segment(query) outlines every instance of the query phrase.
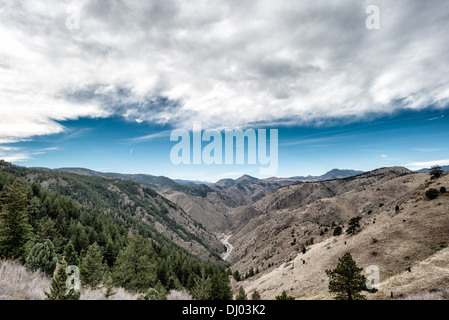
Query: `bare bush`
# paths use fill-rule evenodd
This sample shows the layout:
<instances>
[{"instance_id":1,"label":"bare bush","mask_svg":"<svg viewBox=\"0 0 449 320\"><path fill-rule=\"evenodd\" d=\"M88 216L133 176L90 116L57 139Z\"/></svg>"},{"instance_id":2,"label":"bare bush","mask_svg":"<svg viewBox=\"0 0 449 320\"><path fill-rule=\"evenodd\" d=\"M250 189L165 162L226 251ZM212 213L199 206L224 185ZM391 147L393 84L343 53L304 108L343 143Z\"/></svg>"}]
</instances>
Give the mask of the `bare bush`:
<instances>
[{"instance_id":1,"label":"bare bush","mask_svg":"<svg viewBox=\"0 0 449 320\"><path fill-rule=\"evenodd\" d=\"M445 289L431 289L431 290L415 294L406 296L403 300L449 300L449 288Z\"/></svg>"},{"instance_id":2,"label":"bare bush","mask_svg":"<svg viewBox=\"0 0 449 320\"><path fill-rule=\"evenodd\" d=\"M42 300L46 298L44 291L49 290L51 279L47 277L39 271L33 272L29 272L21 263L16 261L2 260L0 263L0 300Z\"/></svg>"},{"instance_id":3,"label":"bare bush","mask_svg":"<svg viewBox=\"0 0 449 320\"><path fill-rule=\"evenodd\" d=\"M113 290L115 294L111 296L108 298L106 298L106 290L105 288L97 289L93 290L85 288L81 288L81 296L80 300L137 300L137 299L139 295L137 294L133 294L124 290L123 288L114 288Z\"/></svg>"},{"instance_id":4,"label":"bare bush","mask_svg":"<svg viewBox=\"0 0 449 320\"><path fill-rule=\"evenodd\" d=\"M0 260L0 300L43 300L46 298L45 291L49 291L51 279L39 271L31 272L24 267L19 261ZM81 300L107 300L106 296L106 289L104 288L93 290L82 288L81 291ZM136 300L139 295L130 293L121 288L113 288L114 293L108 300Z\"/></svg>"},{"instance_id":5,"label":"bare bush","mask_svg":"<svg viewBox=\"0 0 449 320\"><path fill-rule=\"evenodd\" d=\"M166 298L168 300L193 300L193 298L190 293L185 290L180 291L176 290L171 290L168 294Z\"/></svg>"}]
</instances>

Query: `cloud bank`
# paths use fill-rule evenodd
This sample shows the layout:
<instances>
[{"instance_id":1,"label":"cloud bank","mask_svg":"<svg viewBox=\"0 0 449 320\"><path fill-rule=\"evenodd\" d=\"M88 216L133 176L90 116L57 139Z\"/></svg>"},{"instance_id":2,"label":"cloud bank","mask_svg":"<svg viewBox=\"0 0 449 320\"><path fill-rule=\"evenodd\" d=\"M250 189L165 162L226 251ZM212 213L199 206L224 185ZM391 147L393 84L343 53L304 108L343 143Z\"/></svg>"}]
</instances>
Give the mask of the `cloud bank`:
<instances>
[{"instance_id":1,"label":"cloud bank","mask_svg":"<svg viewBox=\"0 0 449 320\"><path fill-rule=\"evenodd\" d=\"M64 128L58 121L83 117L106 117L118 114L127 120L190 127L193 120L203 120L203 127L235 127L258 123L299 125L307 123L321 124L331 119L359 119L373 114L390 113L402 109L445 108L449 101L449 37L449 4L446 0L424 1L417 0L381 1L247 1L124 1L120 0L100 1L24 1L2 0L0 9L0 143L17 142L34 136L63 132ZM366 7L373 4L380 8L380 30L369 30L365 28ZM74 13L79 13L79 29L68 29L65 22Z\"/></svg>"}]
</instances>

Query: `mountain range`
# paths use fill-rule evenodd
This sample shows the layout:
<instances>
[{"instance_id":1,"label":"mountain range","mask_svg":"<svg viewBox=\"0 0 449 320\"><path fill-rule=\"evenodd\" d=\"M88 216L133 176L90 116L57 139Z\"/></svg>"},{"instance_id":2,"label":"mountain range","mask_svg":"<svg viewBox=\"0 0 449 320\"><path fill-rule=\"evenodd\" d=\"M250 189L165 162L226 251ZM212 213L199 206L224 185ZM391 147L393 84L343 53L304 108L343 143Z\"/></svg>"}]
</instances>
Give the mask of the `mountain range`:
<instances>
[{"instance_id":1,"label":"mountain range","mask_svg":"<svg viewBox=\"0 0 449 320\"><path fill-rule=\"evenodd\" d=\"M422 168L424 169L417 170L417 172L424 173L429 173L431 170L431 168ZM449 170L449 166L441 166L442 171L444 172L448 172Z\"/></svg>"},{"instance_id":2,"label":"mountain range","mask_svg":"<svg viewBox=\"0 0 449 320\"><path fill-rule=\"evenodd\" d=\"M241 281L232 280L231 285L235 294L242 285L248 294L257 290L264 299L272 299L284 291L299 299L329 299L325 270L334 267L344 252L350 252L361 268L376 265L380 271L380 290L372 298L376 299L416 297L443 294L449 285L444 274L449 274L449 196L442 187L449 188L449 174L433 180L427 172L415 172L402 167L381 168L367 172L335 169L321 176L260 179L246 175L236 179L224 179L209 184L173 180L166 177L140 174L103 173L81 168L33 169L4 165L1 169L74 199L84 206L113 209L118 208L126 213L143 221L167 241L172 241L200 258L229 266L230 270L247 276ZM354 236L346 232L350 219L360 217L360 229ZM431 201L425 194L432 188L437 190L437 198ZM342 227L343 235L334 234L336 227Z\"/></svg>"}]
</instances>

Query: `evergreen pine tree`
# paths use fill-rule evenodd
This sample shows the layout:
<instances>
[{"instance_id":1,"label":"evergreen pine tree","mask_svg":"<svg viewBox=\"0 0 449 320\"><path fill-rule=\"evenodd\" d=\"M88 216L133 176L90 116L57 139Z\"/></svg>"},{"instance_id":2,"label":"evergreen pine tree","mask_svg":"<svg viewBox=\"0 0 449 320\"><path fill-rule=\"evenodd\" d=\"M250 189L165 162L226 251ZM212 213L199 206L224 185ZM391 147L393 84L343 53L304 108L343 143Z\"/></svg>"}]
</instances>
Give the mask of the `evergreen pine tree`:
<instances>
[{"instance_id":1,"label":"evergreen pine tree","mask_svg":"<svg viewBox=\"0 0 449 320\"><path fill-rule=\"evenodd\" d=\"M22 181L17 178L7 190L3 208L4 212L0 212L0 258L11 259L19 259L24 261L27 255L26 244L31 238L32 232L32 228L28 221L28 215L26 210L27 206L27 196Z\"/></svg>"},{"instance_id":2,"label":"evergreen pine tree","mask_svg":"<svg viewBox=\"0 0 449 320\"><path fill-rule=\"evenodd\" d=\"M194 288L197 275L195 273L191 272L188 278L186 286L186 289L190 291L188 292L192 292L193 288Z\"/></svg>"},{"instance_id":3,"label":"evergreen pine tree","mask_svg":"<svg viewBox=\"0 0 449 320\"><path fill-rule=\"evenodd\" d=\"M246 278L246 279L254 276L255 274L253 267L251 267L247 274L245 278Z\"/></svg>"},{"instance_id":4,"label":"evergreen pine tree","mask_svg":"<svg viewBox=\"0 0 449 320\"><path fill-rule=\"evenodd\" d=\"M232 300L232 292L230 284L229 276L224 273L220 273L222 274L215 274L211 276L211 299L214 300Z\"/></svg>"},{"instance_id":5,"label":"evergreen pine tree","mask_svg":"<svg viewBox=\"0 0 449 320\"><path fill-rule=\"evenodd\" d=\"M197 300L210 300L212 297L212 286L211 279L207 278L204 270L202 270L202 276L200 277L196 277L195 281L195 285L192 291L192 296Z\"/></svg>"},{"instance_id":6,"label":"evergreen pine tree","mask_svg":"<svg viewBox=\"0 0 449 320\"><path fill-rule=\"evenodd\" d=\"M104 251L104 257L106 262L109 267L111 267L114 265L116 258L116 249L112 240L111 237L108 237Z\"/></svg>"},{"instance_id":7,"label":"evergreen pine tree","mask_svg":"<svg viewBox=\"0 0 449 320\"><path fill-rule=\"evenodd\" d=\"M434 179L441 177L441 176L444 172L441 167L436 165L437 166L432 166L430 172L431 177Z\"/></svg>"},{"instance_id":8,"label":"evergreen pine tree","mask_svg":"<svg viewBox=\"0 0 449 320\"><path fill-rule=\"evenodd\" d=\"M53 244L56 252L60 252L59 249L61 249L63 244L63 240L61 235L57 229L56 224L53 220L48 217L43 217L37 225L36 237L37 241L44 243L46 240L50 240Z\"/></svg>"},{"instance_id":9,"label":"evergreen pine tree","mask_svg":"<svg viewBox=\"0 0 449 320\"><path fill-rule=\"evenodd\" d=\"M35 195L30 201L30 202L27 208L27 211L29 215L30 221L34 226L34 222L39 219L40 219L41 213L41 201Z\"/></svg>"},{"instance_id":10,"label":"evergreen pine tree","mask_svg":"<svg viewBox=\"0 0 449 320\"><path fill-rule=\"evenodd\" d=\"M157 279L156 274L156 267L155 254L149 241L140 236L134 235L129 241L128 245L119 252L113 271L113 276L114 280L117 284L130 291L137 291L144 292L154 285Z\"/></svg>"},{"instance_id":11,"label":"evergreen pine tree","mask_svg":"<svg viewBox=\"0 0 449 320\"><path fill-rule=\"evenodd\" d=\"M89 286L92 288L97 288L101 283L105 274L105 267L103 263L103 257L99 246L95 243L90 246L85 256L81 261L80 266L80 276L82 284Z\"/></svg>"},{"instance_id":12,"label":"evergreen pine tree","mask_svg":"<svg viewBox=\"0 0 449 320\"><path fill-rule=\"evenodd\" d=\"M261 297L258 291L256 290L252 293L251 300L261 300Z\"/></svg>"},{"instance_id":13,"label":"evergreen pine tree","mask_svg":"<svg viewBox=\"0 0 449 320\"><path fill-rule=\"evenodd\" d=\"M234 271L233 275L234 279L238 282L241 281L241 276L238 270Z\"/></svg>"},{"instance_id":14,"label":"evergreen pine tree","mask_svg":"<svg viewBox=\"0 0 449 320\"><path fill-rule=\"evenodd\" d=\"M174 290L178 290L182 289L182 286L180 282L177 277L173 274L169 277L169 278L167 282L167 286L166 287L167 291Z\"/></svg>"},{"instance_id":15,"label":"evergreen pine tree","mask_svg":"<svg viewBox=\"0 0 449 320\"><path fill-rule=\"evenodd\" d=\"M355 217L351 218L348 224L348 228L346 232L349 234L353 234L352 235L356 233L360 227L360 223L361 217Z\"/></svg>"},{"instance_id":16,"label":"evergreen pine tree","mask_svg":"<svg viewBox=\"0 0 449 320\"><path fill-rule=\"evenodd\" d=\"M235 300L248 300L247 294L246 293L243 287L244 286L240 286L239 291L236 297L235 296Z\"/></svg>"},{"instance_id":17,"label":"evergreen pine tree","mask_svg":"<svg viewBox=\"0 0 449 320\"><path fill-rule=\"evenodd\" d=\"M73 222L71 224L69 228L68 233L69 234L77 252L81 252L83 250L87 250L89 246L89 239L87 234L86 233L85 229L82 224L78 221L77 223Z\"/></svg>"},{"instance_id":18,"label":"evergreen pine tree","mask_svg":"<svg viewBox=\"0 0 449 320\"><path fill-rule=\"evenodd\" d=\"M141 295L140 299L147 300L166 300L167 291L160 281L158 281L158 282L154 288L149 288L146 293L142 296Z\"/></svg>"},{"instance_id":19,"label":"evergreen pine tree","mask_svg":"<svg viewBox=\"0 0 449 320\"><path fill-rule=\"evenodd\" d=\"M29 256L27 257L25 265L29 270L34 271L39 270L48 276L53 276L54 271L56 267L58 261L57 256L54 250L54 247L50 240L47 240L43 243L38 243L34 245Z\"/></svg>"},{"instance_id":20,"label":"evergreen pine tree","mask_svg":"<svg viewBox=\"0 0 449 320\"><path fill-rule=\"evenodd\" d=\"M78 266L79 264L79 259L72 241L69 241L67 245L65 246L64 251L64 258L66 261L68 265L73 265Z\"/></svg>"},{"instance_id":21,"label":"evergreen pine tree","mask_svg":"<svg viewBox=\"0 0 449 320\"><path fill-rule=\"evenodd\" d=\"M167 291L163 285L162 285L161 281L158 281L154 288L157 292L157 300L166 300L167 292Z\"/></svg>"},{"instance_id":22,"label":"evergreen pine tree","mask_svg":"<svg viewBox=\"0 0 449 320\"><path fill-rule=\"evenodd\" d=\"M114 290L114 285L112 276L110 272L107 272L104 277L105 281L106 292L105 293L105 297L108 299L112 296L116 294L116 293Z\"/></svg>"},{"instance_id":23,"label":"evergreen pine tree","mask_svg":"<svg viewBox=\"0 0 449 320\"><path fill-rule=\"evenodd\" d=\"M66 272L67 264L64 260L58 265L56 273L53 278L51 283L50 292L45 292L46 297L47 296L46 300L80 300L80 292L73 289L68 290L66 282L68 277Z\"/></svg>"},{"instance_id":24,"label":"evergreen pine tree","mask_svg":"<svg viewBox=\"0 0 449 320\"><path fill-rule=\"evenodd\" d=\"M362 273L363 268L359 268L349 252L346 252L339 260L339 262L336 268L332 270L327 270L325 271L329 278L329 292L335 294L335 299L340 300L364 300L367 298L363 295L359 292L366 291L372 293L378 291L375 289L368 290L366 287L366 277Z\"/></svg>"}]
</instances>

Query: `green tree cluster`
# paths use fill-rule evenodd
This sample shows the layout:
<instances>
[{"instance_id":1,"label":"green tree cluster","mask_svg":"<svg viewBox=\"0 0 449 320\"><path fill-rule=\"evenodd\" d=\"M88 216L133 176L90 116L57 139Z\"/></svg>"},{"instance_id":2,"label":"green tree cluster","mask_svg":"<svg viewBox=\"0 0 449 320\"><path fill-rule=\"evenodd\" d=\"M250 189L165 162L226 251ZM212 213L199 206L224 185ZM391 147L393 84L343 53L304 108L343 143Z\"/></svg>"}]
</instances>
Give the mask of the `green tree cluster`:
<instances>
[{"instance_id":1,"label":"green tree cluster","mask_svg":"<svg viewBox=\"0 0 449 320\"><path fill-rule=\"evenodd\" d=\"M104 178L90 177L13 166L0 160L0 258L21 260L29 269L42 271L51 277L56 262L55 258L64 259L67 264L78 266L83 286L112 288L109 293L113 295L113 288L120 286L130 291L145 293L152 287L163 293L171 289L187 288L190 292L204 292L199 295L208 299L227 299L232 297L227 270L219 265L203 261L178 246L172 241L156 231L153 226L135 215L130 207L123 207L107 187L112 182ZM140 192L137 188L138 184L117 179L121 181L113 181L136 199L140 198ZM148 205L140 200L136 200L156 217L168 219L165 211ZM66 183L47 184L49 188L43 188L40 183L49 179L56 181L65 181ZM153 190L145 189L145 197L151 195L160 197ZM187 233L183 236L188 241L192 240Z\"/></svg>"},{"instance_id":2,"label":"green tree cluster","mask_svg":"<svg viewBox=\"0 0 449 320\"><path fill-rule=\"evenodd\" d=\"M294 300L296 299L292 296L289 296L285 290L281 293L281 295L275 297L276 300Z\"/></svg>"},{"instance_id":3,"label":"green tree cluster","mask_svg":"<svg viewBox=\"0 0 449 320\"><path fill-rule=\"evenodd\" d=\"M23 183L20 179L15 179L9 187L7 187L5 194L2 200L3 204L3 208L0 212L0 257L7 259L18 259L24 261L27 256L27 243L31 240L32 234L32 227L29 223L29 217L27 211L27 197Z\"/></svg>"},{"instance_id":4,"label":"green tree cluster","mask_svg":"<svg viewBox=\"0 0 449 320\"><path fill-rule=\"evenodd\" d=\"M34 245L29 256L26 259L25 265L29 270L34 271L39 270L48 276L52 277L58 261L57 255L56 255L53 244L50 240L47 240L43 243L38 243Z\"/></svg>"}]
</instances>

